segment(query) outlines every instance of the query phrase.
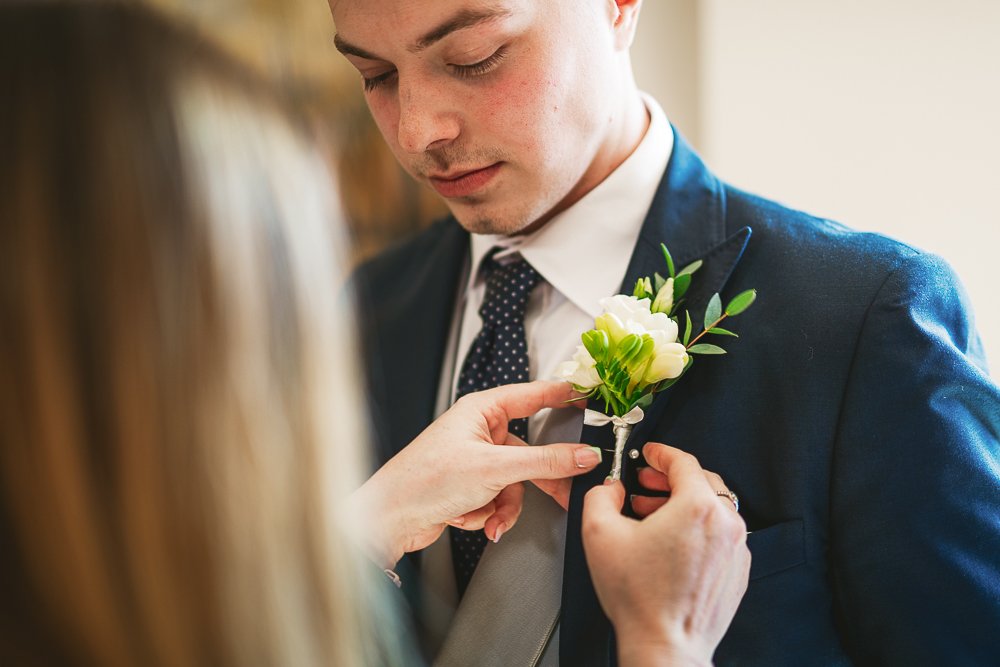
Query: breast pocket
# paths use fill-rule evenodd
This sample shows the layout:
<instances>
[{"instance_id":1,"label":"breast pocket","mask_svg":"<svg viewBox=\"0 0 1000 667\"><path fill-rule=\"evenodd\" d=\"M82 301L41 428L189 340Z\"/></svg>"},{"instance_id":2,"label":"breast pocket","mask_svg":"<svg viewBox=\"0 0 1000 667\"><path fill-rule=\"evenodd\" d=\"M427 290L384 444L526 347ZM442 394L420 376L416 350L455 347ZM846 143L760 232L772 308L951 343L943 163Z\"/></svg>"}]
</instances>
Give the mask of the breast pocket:
<instances>
[{"instance_id":1,"label":"breast pocket","mask_svg":"<svg viewBox=\"0 0 1000 667\"><path fill-rule=\"evenodd\" d=\"M805 549L804 522L800 519L794 519L751 532L747 537L747 545L752 555L750 575L750 582L797 566L805 562Z\"/></svg>"}]
</instances>

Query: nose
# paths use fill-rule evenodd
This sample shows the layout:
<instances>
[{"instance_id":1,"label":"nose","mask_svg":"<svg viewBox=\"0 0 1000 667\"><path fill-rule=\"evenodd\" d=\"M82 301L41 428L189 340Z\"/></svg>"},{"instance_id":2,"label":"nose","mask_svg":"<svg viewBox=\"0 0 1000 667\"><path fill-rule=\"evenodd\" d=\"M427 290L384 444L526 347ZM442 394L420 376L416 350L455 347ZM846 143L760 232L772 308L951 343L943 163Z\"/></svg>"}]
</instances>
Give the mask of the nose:
<instances>
[{"instance_id":1,"label":"nose","mask_svg":"<svg viewBox=\"0 0 1000 667\"><path fill-rule=\"evenodd\" d=\"M448 96L432 82L426 81L400 82L398 90L399 100L398 144L405 151L412 154L443 147L457 138L460 130L458 110L450 104Z\"/></svg>"}]
</instances>

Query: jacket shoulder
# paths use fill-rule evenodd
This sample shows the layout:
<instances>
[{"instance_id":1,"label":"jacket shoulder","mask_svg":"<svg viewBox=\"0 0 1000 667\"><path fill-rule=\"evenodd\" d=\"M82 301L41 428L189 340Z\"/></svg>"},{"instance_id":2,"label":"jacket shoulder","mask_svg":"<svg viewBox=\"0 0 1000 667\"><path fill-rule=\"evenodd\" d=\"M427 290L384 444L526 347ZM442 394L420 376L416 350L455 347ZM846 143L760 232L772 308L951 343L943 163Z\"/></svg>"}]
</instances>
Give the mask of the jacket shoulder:
<instances>
[{"instance_id":1,"label":"jacket shoulder","mask_svg":"<svg viewBox=\"0 0 1000 667\"><path fill-rule=\"evenodd\" d=\"M429 227L392 245L359 265L352 276L352 281L357 289L363 292L388 288L399 280L399 276L412 275L426 265L427 260L440 246L444 239L458 233L463 233L455 220L448 217L435 222Z\"/></svg>"},{"instance_id":2,"label":"jacket shoulder","mask_svg":"<svg viewBox=\"0 0 1000 667\"><path fill-rule=\"evenodd\" d=\"M726 207L727 227L732 231L747 225L753 229L753 235L749 250L777 271L787 271L793 276L808 275L821 282L878 285L894 272L908 264L912 258L926 254L922 250L882 234L855 230L839 222L806 213L727 185L726 192Z\"/></svg>"}]
</instances>

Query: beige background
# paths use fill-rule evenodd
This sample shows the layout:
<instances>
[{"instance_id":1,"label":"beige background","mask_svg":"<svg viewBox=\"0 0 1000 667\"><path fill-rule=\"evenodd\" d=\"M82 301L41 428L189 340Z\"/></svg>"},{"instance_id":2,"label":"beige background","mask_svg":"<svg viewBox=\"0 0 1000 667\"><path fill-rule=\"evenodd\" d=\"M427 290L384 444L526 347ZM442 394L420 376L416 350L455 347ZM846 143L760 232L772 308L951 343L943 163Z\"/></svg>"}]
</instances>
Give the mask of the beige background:
<instances>
[{"instance_id":1,"label":"beige background","mask_svg":"<svg viewBox=\"0 0 1000 667\"><path fill-rule=\"evenodd\" d=\"M956 268L971 296L995 374L1000 363L1000 303L996 291L1000 244L1000 3L995 0L844 0L834 3L793 0L647 0L636 46L636 74L641 86L661 100L672 119L722 178L744 188L859 229L878 231L943 256Z\"/></svg>"}]
</instances>

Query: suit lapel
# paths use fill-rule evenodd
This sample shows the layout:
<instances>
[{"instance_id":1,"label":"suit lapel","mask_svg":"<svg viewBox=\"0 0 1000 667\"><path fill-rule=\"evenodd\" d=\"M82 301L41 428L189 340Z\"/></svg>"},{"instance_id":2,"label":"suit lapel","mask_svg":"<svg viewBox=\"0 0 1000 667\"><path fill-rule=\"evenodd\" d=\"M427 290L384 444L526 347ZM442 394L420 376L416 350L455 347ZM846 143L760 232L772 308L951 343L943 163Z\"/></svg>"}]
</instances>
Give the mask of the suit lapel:
<instances>
[{"instance_id":1,"label":"suit lapel","mask_svg":"<svg viewBox=\"0 0 1000 667\"><path fill-rule=\"evenodd\" d=\"M638 278L666 272L659 243L665 243L671 251L678 269L697 259L704 261L687 296L687 305L696 323L713 293L721 291L743 253L750 236L750 228L743 228L727 236L724 186L708 170L675 129L675 142L670 161L640 233L620 291L629 294ZM560 664L586 667L614 664L615 646L610 623L600 607L588 570L583 550L581 531L583 499L589 489L603 482L610 471L610 456L594 471L574 479L568 516L563 586L560 649ZM630 439L627 449L640 448L662 413L669 398L669 390L658 395ZM582 441L607 450L614 448L611 427L588 427L583 430ZM626 464L625 484L630 490L636 488L634 466ZM603 403L592 400L588 407L603 412Z\"/></svg>"}]
</instances>

